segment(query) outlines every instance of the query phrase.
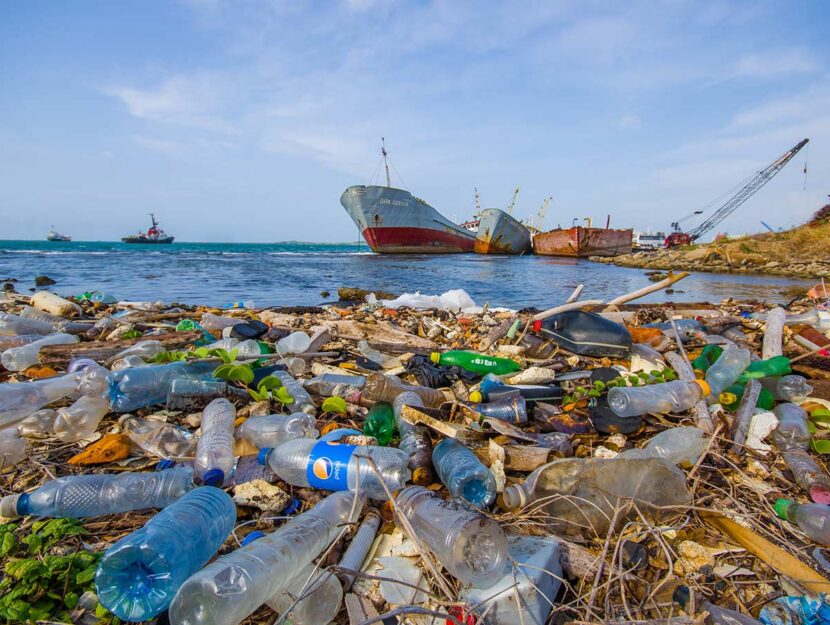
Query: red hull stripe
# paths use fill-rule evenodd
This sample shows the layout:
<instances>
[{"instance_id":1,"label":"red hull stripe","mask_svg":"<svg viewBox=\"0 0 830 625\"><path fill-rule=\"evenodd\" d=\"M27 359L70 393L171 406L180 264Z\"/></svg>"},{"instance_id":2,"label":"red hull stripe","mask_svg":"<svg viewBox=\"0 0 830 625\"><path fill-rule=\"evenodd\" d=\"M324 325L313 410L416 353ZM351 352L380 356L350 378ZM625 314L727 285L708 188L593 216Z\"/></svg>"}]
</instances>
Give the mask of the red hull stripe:
<instances>
[{"instance_id":1,"label":"red hull stripe","mask_svg":"<svg viewBox=\"0 0 830 625\"><path fill-rule=\"evenodd\" d=\"M472 252L475 242L473 237L468 238L448 232L433 229L409 227L383 227L381 228L368 228L364 230L363 235L372 250L376 252L397 253L449 253Z\"/></svg>"}]
</instances>

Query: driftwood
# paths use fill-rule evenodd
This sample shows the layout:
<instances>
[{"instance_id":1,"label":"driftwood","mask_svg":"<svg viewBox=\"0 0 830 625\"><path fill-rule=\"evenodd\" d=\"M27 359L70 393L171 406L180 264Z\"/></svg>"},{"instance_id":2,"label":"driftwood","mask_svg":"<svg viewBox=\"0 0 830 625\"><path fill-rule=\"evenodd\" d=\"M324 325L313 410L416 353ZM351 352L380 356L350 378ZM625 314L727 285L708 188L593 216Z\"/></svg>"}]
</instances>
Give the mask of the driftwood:
<instances>
[{"instance_id":1,"label":"driftwood","mask_svg":"<svg viewBox=\"0 0 830 625\"><path fill-rule=\"evenodd\" d=\"M661 290L670 286L689 275L688 271L671 275L667 278L654 284L632 292L618 297L608 302L608 306L612 306L622 304L639 298L654 292Z\"/></svg>"},{"instance_id":2,"label":"driftwood","mask_svg":"<svg viewBox=\"0 0 830 625\"><path fill-rule=\"evenodd\" d=\"M732 451L739 455L742 453L756 404L762 387L759 381L755 379L750 379L746 386L738 408L735 415L734 423L733 442Z\"/></svg>"},{"instance_id":3,"label":"driftwood","mask_svg":"<svg viewBox=\"0 0 830 625\"><path fill-rule=\"evenodd\" d=\"M39 354L39 363L51 366L55 365L64 366L72 359L81 357L89 358L98 362L103 362L127 348L144 341L153 340L158 341L168 350L181 348L188 345L201 338L202 334L198 332L173 332L165 334L113 341L100 341L77 343L61 345L50 345L42 347Z\"/></svg>"},{"instance_id":4,"label":"driftwood","mask_svg":"<svg viewBox=\"0 0 830 625\"><path fill-rule=\"evenodd\" d=\"M507 444L503 444L498 446L505 451L505 468L514 471L529 472L547 463L551 456L551 449L544 447L525 445ZM490 459L488 447L480 447L472 450L484 463L489 465Z\"/></svg>"},{"instance_id":5,"label":"driftwood","mask_svg":"<svg viewBox=\"0 0 830 625\"><path fill-rule=\"evenodd\" d=\"M322 326L335 331L337 338L360 341L365 339L371 347L387 354L401 354L406 353L427 354L437 349L437 345L431 341L411 334L384 322L373 324L364 323L350 320L322 321Z\"/></svg>"},{"instance_id":6,"label":"driftwood","mask_svg":"<svg viewBox=\"0 0 830 625\"><path fill-rule=\"evenodd\" d=\"M452 438L461 442L467 442L484 438L484 433L467 428L464 424L450 423L433 417L418 409L408 406L403 406L401 413L401 419L406 422L414 425L418 424L422 424L443 435Z\"/></svg>"}]
</instances>

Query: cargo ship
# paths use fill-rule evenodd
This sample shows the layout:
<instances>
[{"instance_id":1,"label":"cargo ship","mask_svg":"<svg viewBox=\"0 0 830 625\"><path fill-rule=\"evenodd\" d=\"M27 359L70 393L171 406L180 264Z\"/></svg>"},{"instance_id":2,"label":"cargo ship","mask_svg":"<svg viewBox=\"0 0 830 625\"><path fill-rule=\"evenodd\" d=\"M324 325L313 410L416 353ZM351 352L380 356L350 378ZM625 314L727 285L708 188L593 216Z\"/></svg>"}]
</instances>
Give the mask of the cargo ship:
<instances>
[{"instance_id":1,"label":"cargo ship","mask_svg":"<svg viewBox=\"0 0 830 625\"><path fill-rule=\"evenodd\" d=\"M587 227L578 226L554 229L534 236L532 242L533 252L538 255L574 257L583 258L593 256L605 256L610 257L630 253L632 249L633 229L611 229L607 223L606 228L593 228L589 219Z\"/></svg>"},{"instance_id":2,"label":"cargo ship","mask_svg":"<svg viewBox=\"0 0 830 625\"><path fill-rule=\"evenodd\" d=\"M386 170L387 186L367 185L351 186L344 191L340 199L341 203L356 225L371 249L377 253L404 254L472 252L476 239L475 234L446 218L429 204L405 190L391 187L385 146L380 149Z\"/></svg>"},{"instance_id":3,"label":"cargo ship","mask_svg":"<svg viewBox=\"0 0 830 625\"><path fill-rule=\"evenodd\" d=\"M531 249L531 234L526 226L506 212L500 209L490 208L481 211L474 250L478 254L509 254L518 255L528 253Z\"/></svg>"},{"instance_id":4,"label":"cargo ship","mask_svg":"<svg viewBox=\"0 0 830 625\"><path fill-rule=\"evenodd\" d=\"M137 234L121 238L122 242L132 244L169 244L174 241L174 237L166 234L155 219L153 213L150 213L151 219L151 226L146 233L140 232Z\"/></svg>"},{"instance_id":5,"label":"cargo ship","mask_svg":"<svg viewBox=\"0 0 830 625\"><path fill-rule=\"evenodd\" d=\"M72 237L68 235L61 234L56 231L53 224L47 236L47 241L58 242L72 242Z\"/></svg>"}]
</instances>

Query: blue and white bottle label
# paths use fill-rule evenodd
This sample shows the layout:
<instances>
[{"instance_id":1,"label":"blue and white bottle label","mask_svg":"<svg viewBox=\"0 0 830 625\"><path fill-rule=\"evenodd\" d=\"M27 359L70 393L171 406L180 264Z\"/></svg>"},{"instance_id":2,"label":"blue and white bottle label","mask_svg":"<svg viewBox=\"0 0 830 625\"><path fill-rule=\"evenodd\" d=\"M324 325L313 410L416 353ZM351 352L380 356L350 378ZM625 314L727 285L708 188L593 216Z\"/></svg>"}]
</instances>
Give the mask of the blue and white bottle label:
<instances>
[{"instance_id":1,"label":"blue and white bottle label","mask_svg":"<svg viewBox=\"0 0 830 625\"><path fill-rule=\"evenodd\" d=\"M356 446L321 441L311 449L307 466L307 481L311 487L334 491L348 490L348 464Z\"/></svg>"}]
</instances>

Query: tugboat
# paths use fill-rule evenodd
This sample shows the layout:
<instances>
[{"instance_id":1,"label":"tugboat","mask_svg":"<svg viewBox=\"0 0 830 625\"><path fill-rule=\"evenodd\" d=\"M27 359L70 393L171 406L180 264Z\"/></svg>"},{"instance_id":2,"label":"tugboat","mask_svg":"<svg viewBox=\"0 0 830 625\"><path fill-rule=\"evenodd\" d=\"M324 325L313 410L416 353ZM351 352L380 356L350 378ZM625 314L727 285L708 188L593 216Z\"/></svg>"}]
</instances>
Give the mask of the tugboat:
<instances>
[{"instance_id":1,"label":"tugboat","mask_svg":"<svg viewBox=\"0 0 830 625\"><path fill-rule=\"evenodd\" d=\"M47 236L47 241L60 242L72 242L72 237L68 235L59 234L56 230L53 224Z\"/></svg>"},{"instance_id":2,"label":"tugboat","mask_svg":"<svg viewBox=\"0 0 830 625\"><path fill-rule=\"evenodd\" d=\"M135 235L128 236L121 239L123 243L148 244L169 244L174 241L174 237L166 234L155 219L154 214L150 213L152 225L150 229L145 233L141 232Z\"/></svg>"}]
</instances>

